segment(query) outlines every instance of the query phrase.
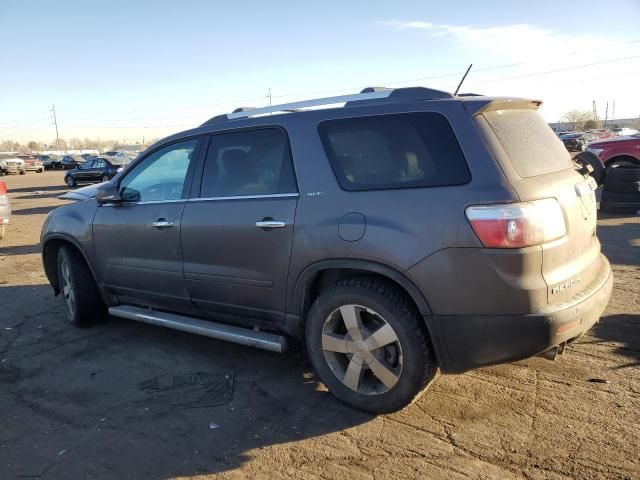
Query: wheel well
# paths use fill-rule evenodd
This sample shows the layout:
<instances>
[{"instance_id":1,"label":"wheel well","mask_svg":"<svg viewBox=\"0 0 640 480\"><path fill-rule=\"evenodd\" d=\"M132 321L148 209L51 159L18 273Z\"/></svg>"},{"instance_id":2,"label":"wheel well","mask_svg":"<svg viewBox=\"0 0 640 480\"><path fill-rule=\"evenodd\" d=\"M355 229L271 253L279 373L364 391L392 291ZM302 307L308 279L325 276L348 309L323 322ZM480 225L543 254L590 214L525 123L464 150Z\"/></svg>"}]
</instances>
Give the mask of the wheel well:
<instances>
[{"instance_id":1,"label":"wheel well","mask_svg":"<svg viewBox=\"0 0 640 480\"><path fill-rule=\"evenodd\" d=\"M43 262L46 275L57 296L60 292L58 282L57 261L58 253L61 247L65 246L73 250L86 262L81 252L73 243L63 239L53 239L46 242L43 247Z\"/></svg>"},{"instance_id":2,"label":"wheel well","mask_svg":"<svg viewBox=\"0 0 640 480\"><path fill-rule=\"evenodd\" d=\"M608 159L607 164L609 166L615 164L619 162L629 162L633 164L640 165L640 160L630 155L618 155Z\"/></svg>"},{"instance_id":3,"label":"wheel well","mask_svg":"<svg viewBox=\"0 0 640 480\"><path fill-rule=\"evenodd\" d=\"M417 312L421 311L415 300L405 287L395 280L386 275L368 270L353 268L328 268L316 272L303 291L303 298L301 303L302 309L302 318L305 318L314 301L325 288L337 282L346 278L364 276L377 279L382 282L392 286L400 292Z\"/></svg>"}]
</instances>

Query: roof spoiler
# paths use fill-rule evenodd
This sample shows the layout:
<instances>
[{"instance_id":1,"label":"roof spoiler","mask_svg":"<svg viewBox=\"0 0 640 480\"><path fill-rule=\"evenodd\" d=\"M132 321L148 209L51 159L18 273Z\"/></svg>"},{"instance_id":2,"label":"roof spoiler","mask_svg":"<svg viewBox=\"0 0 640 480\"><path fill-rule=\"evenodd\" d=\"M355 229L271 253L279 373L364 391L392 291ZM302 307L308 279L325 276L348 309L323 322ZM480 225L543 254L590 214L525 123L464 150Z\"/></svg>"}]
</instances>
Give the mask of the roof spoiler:
<instances>
[{"instance_id":1,"label":"roof spoiler","mask_svg":"<svg viewBox=\"0 0 640 480\"><path fill-rule=\"evenodd\" d=\"M486 112L491 111L513 109L528 109L537 110L543 102L540 100L534 100L518 98L493 98L469 96L470 97L464 97L463 102L465 108L471 116L479 115Z\"/></svg>"}]
</instances>

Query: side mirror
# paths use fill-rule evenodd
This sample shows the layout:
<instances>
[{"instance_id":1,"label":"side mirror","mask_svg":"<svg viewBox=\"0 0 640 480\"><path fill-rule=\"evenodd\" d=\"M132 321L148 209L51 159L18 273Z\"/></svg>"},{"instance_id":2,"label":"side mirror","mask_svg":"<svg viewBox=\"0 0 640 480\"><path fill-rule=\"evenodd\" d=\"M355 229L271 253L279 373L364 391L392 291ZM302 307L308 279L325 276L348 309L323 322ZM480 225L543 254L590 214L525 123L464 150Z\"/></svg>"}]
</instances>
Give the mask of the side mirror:
<instances>
[{"instance_id":1,"label":"side mirror","mask_svg":"<svg viewBox=\"0 0 640 480\"><path fill-rule=\"evenodd\" d=\"M108 182L98 187L96 194L96 201L100 204L113 203L117 203L123 201L116 185L110 182Z\"/></svg>"}]
</instances>

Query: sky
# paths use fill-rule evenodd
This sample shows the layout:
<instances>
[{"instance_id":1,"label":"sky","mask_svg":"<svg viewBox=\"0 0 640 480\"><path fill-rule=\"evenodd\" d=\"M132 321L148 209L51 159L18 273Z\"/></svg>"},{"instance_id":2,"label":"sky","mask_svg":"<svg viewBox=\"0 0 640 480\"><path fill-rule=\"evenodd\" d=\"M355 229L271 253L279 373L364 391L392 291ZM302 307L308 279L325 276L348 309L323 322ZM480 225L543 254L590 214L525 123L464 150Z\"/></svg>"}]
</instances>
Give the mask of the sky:
<instances>
[{"instance_id":1,"label":"sky","mask_svg":"<svg viewBox=\"0 0 640 480\"><path fill-rule=\"evenodd\" d=\"M92 1L0 0L0 140L52 142L56 135L49 110L55 105L60 137L115 139L129 143L163 136L198 125L215 114L228 112L239 106L266 106L270 88L273 104L357 92L367 86L427 86L452 92L469 64L474 65L461 91L495 95L518 96L543 100L541 115L554 122L570 109L591 110L594 99L601 119L608 100L610 118L615 100L615 118L640 117L640 0L527 1L501 0L428 2L423 0L401 1L241 1L223 2L200 0L165 1L97 0Z\"/></svg>"}]
</instances>

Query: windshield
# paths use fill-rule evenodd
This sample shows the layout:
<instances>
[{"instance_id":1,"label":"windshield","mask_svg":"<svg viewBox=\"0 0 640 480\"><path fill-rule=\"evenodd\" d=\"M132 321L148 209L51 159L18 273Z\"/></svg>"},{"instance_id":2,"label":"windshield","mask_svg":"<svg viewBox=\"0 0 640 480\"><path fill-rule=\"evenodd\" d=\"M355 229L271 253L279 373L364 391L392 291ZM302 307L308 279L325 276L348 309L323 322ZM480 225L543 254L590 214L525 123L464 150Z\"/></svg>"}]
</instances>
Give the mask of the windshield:
<instances>
[{"instance_id":1,"label":"windshield","mask_svg":"<svg viewBox=\"0 0 640 480\"><path fill-rule=\"evenodd\" d=\"M112 165L116 165L118 166L125 165L127 162L128 164L128 159L124 157L113 157L108 159L108 160Z\"/></svg>"}]
</instances>

